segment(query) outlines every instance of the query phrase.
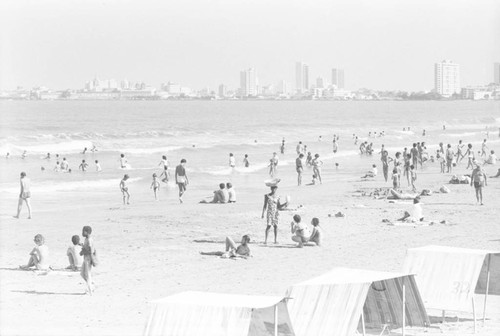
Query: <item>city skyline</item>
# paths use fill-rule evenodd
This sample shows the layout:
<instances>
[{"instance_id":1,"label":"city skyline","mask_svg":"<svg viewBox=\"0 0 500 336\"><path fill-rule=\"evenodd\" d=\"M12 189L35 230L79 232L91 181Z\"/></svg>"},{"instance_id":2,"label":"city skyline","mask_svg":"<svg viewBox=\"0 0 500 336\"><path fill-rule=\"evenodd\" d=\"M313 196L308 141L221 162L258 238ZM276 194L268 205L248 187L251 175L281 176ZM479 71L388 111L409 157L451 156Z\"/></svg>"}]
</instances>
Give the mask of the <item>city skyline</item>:
<instances>
[{"instance_id":1,"label":"city skyline","mask_svg":"<svg viewBox=\"0 0 500 336\"><path fill-rule=\"evenodd\" d=\"M155 85L169 80L195 89L208 86L216 89L221 83L237 88L241 69L252 67L258 70L260 83L276 83L282 80L295 84L294 65L298 59L310 65L309 82L320 76L327 79L332 68L344 69L349 75L348 88L355 89L364 87L382 90L426 91L433 88L433 63L443 59L452 59L461 66L461 82L465 86L492 82L491 64L500 60L500 1L480 0L473 3L447 0L439 1L404 1L388 0L373 2L359 0L349 1L316 1L310 4L297 1L239 1L219 0L209 4L198 1L188 0L181 4L171 1L93 1L81 2L54 0L41 2L5 0L0 5L0 71L0 90L14 89L18 85L29 87L43 85L56 89L80 87L79 83L91 74L106 78L131 78Z\"/></svg>"}]
</instances>

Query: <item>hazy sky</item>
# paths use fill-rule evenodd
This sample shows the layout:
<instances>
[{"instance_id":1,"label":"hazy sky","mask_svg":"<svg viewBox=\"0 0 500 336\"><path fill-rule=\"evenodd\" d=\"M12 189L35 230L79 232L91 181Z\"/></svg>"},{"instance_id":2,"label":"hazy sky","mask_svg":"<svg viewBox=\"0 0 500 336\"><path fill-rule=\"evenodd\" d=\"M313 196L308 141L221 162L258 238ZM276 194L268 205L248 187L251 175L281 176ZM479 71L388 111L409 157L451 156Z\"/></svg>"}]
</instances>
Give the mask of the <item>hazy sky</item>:
<instances>
[{"instance_id":1,"label":"hazy sky","mask_svg":"<svg viewBox=\"0 0 500 336\"><path fill-rule=\"evenodd\" d=\"M153 1L101 0L51 0L0 0L0 89L11 89L19 85L26 87L44 85L54 89L80 88L95 75L102 79L110 78L143 81L156 87L162 82L173 81L195 89L224 83L231 87L239 87L239 71L252 66L257 69L260 84L274 84L283 79L294 83L295 62L301 60L309 64L313 82L318 75L330 81L331 68L345 68L346 87L353 90L362 87L380 89L428 90L433 88L433 64L446 58L461 64L461 86L490 83L493 79L493 62L500 62L500 0L379 0L324 0L297 1L293 0L169 0Z\"/></svg>"}]
</instances>

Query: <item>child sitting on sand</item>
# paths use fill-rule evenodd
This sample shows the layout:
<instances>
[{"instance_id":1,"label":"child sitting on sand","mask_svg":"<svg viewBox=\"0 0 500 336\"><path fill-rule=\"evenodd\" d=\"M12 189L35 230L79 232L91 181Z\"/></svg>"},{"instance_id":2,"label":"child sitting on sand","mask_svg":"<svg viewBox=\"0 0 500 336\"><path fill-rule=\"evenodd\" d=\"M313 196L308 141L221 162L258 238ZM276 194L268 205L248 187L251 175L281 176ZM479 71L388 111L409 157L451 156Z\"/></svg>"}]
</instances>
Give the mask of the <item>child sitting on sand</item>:
<instances>
[{"instance_id":1,"label":"child sitting on sand","mask_svg":"<svg viewBox=\"0 0 500 336\"><path fill-rule=\"evenodd\" d=\"M228 203L236 203L236 193L232 185L232 183L226 183L226 186L228 194Z\"/></svg>"},{"instance_id":2,"label":"child sitting on sand","mask_svg":"<svg viewBox=\"0 0 500 336\"><path fill-rule=\"evenodd\" d=\"M70 265L66 268L74 271L78 271L81 265L82 265L83 259L80 254L81 250L81 248L80 237L77 235L73 235L71 241L72 239L72 243L73 244L68 247L67 254Z\"/></svg>"},{"instance_id":3,"label":"child sitting on sand","mask_svg":"<svg viewBox=\"0 0 500 336\"><path fill-rule=\"evenodd\" d=\"M229 194L225 184L220 182L219 186L219 190L214 191L214 195L212 200L211 201L203 200L199 202L201 203L221 203L223 204L228 203L229 198Z\"/></svg>"},{"instance_id":4,"label":"child sitting on sand","mask_svg":"<svg viewBox=\"0 0 500 336\"><path fill-rule=\"evenodd\" d=\"M309 246L313 243L317 245L315 246L321 246L321 242L323 234L322 228L319 225L319 219L317 218L313 218L311 222L313 226L313 230L310 236L308 243Z\"/></svg>"},{"instance_id":5,"label":"child sitting on sand","mask_svg":"<svg viewBox=\"0 0 500 336\"><path fill-rule=\"evenodd\" d=\"M248 246L250 239L249 235L244 235L241 240L241 244L237 247L235 243L230 237L226 237L225 242L226 245L225 252L218 251L216 252L200 252L200 254L205 255L214 255L219 256L223 258L243 258L245 259L251 256L249 247Z\"/></svg>"},{"instance_id":6,"label":"child sitting on sand","mask_svg":"<svg viewBox=\"0 0 500 336\"><path fill-rule=\"evenodd\" d=\"M50 267L48 261L49 250L47 246L43 243L45 243L44 237L40 234L38 234L34 237L34 241L36 245L30 253L30 258L27 265L20 266L21 269L26 269L26 270L34 268L38 270L48 270Z\"/></svg>"},{"instance_id":7,"label":"child sitting on sand","mask_svg":"<svg viewBox=\"0 0 500 336\"><path fill-rule=\"evenodd\" d=\"M294 235L291 237L293 241L298 243L297 247L302 248L304 244L304 243L308 242L310 237L310 233L309 229L306 224L302 223L301 224L301 219L300 215L295 215L293 216L293 220L291 223L291 233Z\"/></svg>"}]
</instances>

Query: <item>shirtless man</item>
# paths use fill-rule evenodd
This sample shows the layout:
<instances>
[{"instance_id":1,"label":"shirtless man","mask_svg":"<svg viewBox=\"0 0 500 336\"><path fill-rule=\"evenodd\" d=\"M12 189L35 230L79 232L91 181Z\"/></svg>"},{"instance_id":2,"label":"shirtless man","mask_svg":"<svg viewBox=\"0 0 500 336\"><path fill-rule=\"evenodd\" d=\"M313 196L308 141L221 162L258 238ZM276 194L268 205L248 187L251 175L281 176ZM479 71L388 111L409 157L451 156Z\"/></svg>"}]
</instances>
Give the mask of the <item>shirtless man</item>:
<instances>
[{"instance_id":1,"label":"shirtless man","mask_svg":"<svg viewBox=\"0 0 500 336\"><path fill-rule=\"evenodd\" d=\"M17 215L13 217L18 219L22 208L23 202L25 202L27 206L28 212L28 219L32 219L31 214L30 195L31 197L30 188L30 182L29 178L26 177L26 173L25 172L21 172L20 177L20 191L18 204Z\"/></svg>"},{"instance_id":2,"label":"shirtless man","mask_svg":"<svg viewBox=\"0 0 500 336\"><path fill-rule=\"evenodd\" d=\"M175 174L175 179L177 186L178 184L179 192L179 199L180 203L183 203L182 197L186 190L186 187L189 183L185 168L186 160L187 159L181 159L180 164L176 167Z\"/></svg>"}]
</instances>

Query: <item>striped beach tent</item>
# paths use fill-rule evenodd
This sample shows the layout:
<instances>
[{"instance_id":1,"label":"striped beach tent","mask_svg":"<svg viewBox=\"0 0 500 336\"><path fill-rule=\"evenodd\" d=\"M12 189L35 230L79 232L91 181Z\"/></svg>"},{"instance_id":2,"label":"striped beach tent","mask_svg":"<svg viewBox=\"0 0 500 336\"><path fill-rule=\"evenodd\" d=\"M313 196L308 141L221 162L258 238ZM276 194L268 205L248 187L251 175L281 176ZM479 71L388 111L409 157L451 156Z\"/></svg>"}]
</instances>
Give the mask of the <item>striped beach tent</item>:
<instances>
[{"instance_id":1,"label":"striped beach tent","mask_svg":"<svg viewBox=\"0 0 500 336\"><path fill-rule=\"evenodd\" d=\"M410 274L382 272L347 268L335 268L329 272L318 277L291 286L286 292L288 309L296 336L307 335L326 335L345 336L354 334L357 330L365 334L366 329L401 328L404 335L406 326L429 326L429 320L413 276Z\"/></svg>"}]
</instances>

